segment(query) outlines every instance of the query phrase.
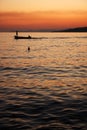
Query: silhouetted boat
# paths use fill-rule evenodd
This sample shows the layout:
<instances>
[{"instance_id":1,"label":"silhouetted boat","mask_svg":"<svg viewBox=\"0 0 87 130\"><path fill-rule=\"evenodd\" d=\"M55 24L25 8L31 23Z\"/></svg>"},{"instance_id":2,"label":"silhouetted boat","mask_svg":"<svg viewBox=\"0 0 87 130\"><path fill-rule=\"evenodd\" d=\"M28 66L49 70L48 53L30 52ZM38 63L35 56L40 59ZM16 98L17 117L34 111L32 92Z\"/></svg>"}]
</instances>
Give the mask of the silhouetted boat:
<instances>
[{"instance_id":1,"label":"silhouetted boat","mask_svg":"<svg viewBox=\"0 0 87 130\"><path fill-rule=\"evenodd\" d=\"M13 37L16 39L31 39L31 36L26 36L28 37L22 36L18 36L18 31L16 31L16 35Z\"/></svg>"},{"instance_id":2,"label":"silhouetted boat","mask_svg":"<svg viewBox=\"0 0 87 130\"><path fill-rule=\"evenodd\" d=\"M26 37L22 36L14 36L15 39L31 39L31 36Z\"/></svg>"}]
</instances>

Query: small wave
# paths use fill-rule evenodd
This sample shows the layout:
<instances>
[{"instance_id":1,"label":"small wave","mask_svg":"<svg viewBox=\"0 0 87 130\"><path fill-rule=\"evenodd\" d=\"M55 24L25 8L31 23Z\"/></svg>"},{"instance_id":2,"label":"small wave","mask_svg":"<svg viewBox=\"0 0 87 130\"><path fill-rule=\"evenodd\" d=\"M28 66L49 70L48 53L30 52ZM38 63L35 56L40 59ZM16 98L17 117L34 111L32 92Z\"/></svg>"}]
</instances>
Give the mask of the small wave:
<instances>
[{"instance_id":1,"label":"small wave","mask_svg":"<svg viewBox=\"0 0 87 130\"><path fill-rule=\"evenodd\" d=\"M87 38L87 36L81 36L79 37L74 37L77 38Z\"/></svg>"},{"instance_id":2,"label":"small wave","mask_svg":"<svg viewBox=\"0 0 87 130\"><path fill-rule=\"evenodd\" d=\"M48 39L50 37L32 37L32 39L38 39L36 40L44 39Z\"/></svg>"},{"instance_id":3,"label":"small wave","mask_svg":"<svg viewBox=\"0 0 87 130\"><path fill-rule=\"evenodd\" d=\"M53 37L50 39L69 39L73 37L71 37Z\"/></svg>"},{"instance_id":4,"label":"small wave","mask_svg":"<svg viewBox=\"0 0 87 130\"><path fill-rule=\"evenodd\" d=\"M26 59L30 58L28 59L32 58L34 57L26 56L15 56L9 57L11 56L6 57L8 56L2 56L4 57L0 57L0 59Z\"/></svg>"},{"instance_id":5,"label":"small wave","mask_svg":"<svg viewBox=\"0 0 87 130\"><path fill-rule=\"evenodd\" d=\"M73 37L32 37L32 40L36 40L45 39L69 39Z\"/></svg>"},{"instance_id":6,"label":"small wave","mask_svg":"<svg viewBox=\"0 0 87 130\"><path fill-rule=\"evenodd\" d=\"M7 70L20 70L20 68L16 68L10 67L0 67L0 71Z\"/></svg>"}]
</instances>

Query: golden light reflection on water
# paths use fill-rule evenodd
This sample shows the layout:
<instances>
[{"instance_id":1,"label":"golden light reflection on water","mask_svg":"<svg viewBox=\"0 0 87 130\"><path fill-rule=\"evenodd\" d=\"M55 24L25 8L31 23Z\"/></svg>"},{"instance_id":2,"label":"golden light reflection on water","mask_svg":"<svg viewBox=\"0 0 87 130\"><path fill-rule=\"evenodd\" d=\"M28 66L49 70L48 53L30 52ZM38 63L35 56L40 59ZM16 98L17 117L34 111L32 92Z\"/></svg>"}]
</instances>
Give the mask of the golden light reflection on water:
<instances>
[{"instance_id":1,"label":"golden light reflection on water","mask_svg":"<svg viewBox=\"0 0 87 130\"><path fill-rule=\"evenodd\" d=\"M85 33L69 33L46 33L46 35L47 39L37 40L23 41L21 40L17 41L12 38L13 34L9 35L5 34L8 38L8 40L11 36L10 41L1 42L0 46L0 50L4 50L5 48L5 51L1 51L0 55L1 59L0 65L4 67L8 67L12 68L11 72L10 73L10 69L6 71L5 69L4 74L2 72L2 79L3 77L4 81L2 84L10 86L21 86L25 85L26 87L29 86L35 85L48 86L67 86L67 85L72 83L72 86L84 86L85 83L87 79L83 77L86 76L86 70L85 66L87 65L87 58L86 60L87 55L86 50L87 52L86 38L76 38L78 37L82 37L87 34ZM44 37L45 33L39 34L41 33L32 33L32 35L39 37L39 36ZM29 53L26 49L29 45L31 49ZM12 83L16 82L15 83L15 84ZM9 76L4 76L7 75Z\"/></svg>"},{"instance_id":2,"label":"golden light reflection on water","mask_svg":"<svg viewBox=\"0 0 87 130\"><path fill-rule=\"evenodd\" d=\"M33 130L31 123L36 129L36 123L38 128L42 127L42 129L47 127L52 128L70 129L85 129L87 125L87 118L85 113L87 112L87 54L87 38L82 38L87 36L87 33L30 33L36 37L42 37L46 36L45 38L36 40L35 39L27 40L13 40L14 33L7 34L9 33L4 33L0 35L0 104L0 116L2 117L0 121L3 128L3 122L8 127L13 126L12 129L27 128ZM27 50L30 45L30 51ZM23 33L24 35L27 33ZM40 125L44 124L44 126Z\"/></svg>"}]
</instances>

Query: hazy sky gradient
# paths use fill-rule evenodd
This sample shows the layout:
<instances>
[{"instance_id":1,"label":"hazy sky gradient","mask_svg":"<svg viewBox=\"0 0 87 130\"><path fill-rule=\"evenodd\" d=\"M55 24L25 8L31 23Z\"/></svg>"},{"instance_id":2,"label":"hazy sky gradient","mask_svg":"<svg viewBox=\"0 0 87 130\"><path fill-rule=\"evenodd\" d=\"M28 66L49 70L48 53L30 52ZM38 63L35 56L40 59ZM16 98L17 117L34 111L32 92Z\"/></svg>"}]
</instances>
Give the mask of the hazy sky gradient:
<instances>
[{"instance_id":1,"label":"hazy sky gradient","mask_svg":"<svg viewBox=\"0 0 87 130\"><path fill-rule=\"evenodd\" d=\"M0 0L1 1L0 4L1 5L0 10L3 11L16 11L20 12L21 11L25 12L28 11L26 12L33 11L39 11L44 10L42 11L49 10L87 10L87 0Z\"/></svg>"},{"instance_id":2,"label":"hazy sky gradient","mask_svg":"<svg viewBox=\"0 0 87 130\"><path fill-rule=\"evenodd\" d=\"M57 29L61 29L65 28L83 26L87 26L87 0L0 0L0 30L10 30L8 29L14 30L17 28L21 30L38 30Z\"/></svg>"}]
</instances>

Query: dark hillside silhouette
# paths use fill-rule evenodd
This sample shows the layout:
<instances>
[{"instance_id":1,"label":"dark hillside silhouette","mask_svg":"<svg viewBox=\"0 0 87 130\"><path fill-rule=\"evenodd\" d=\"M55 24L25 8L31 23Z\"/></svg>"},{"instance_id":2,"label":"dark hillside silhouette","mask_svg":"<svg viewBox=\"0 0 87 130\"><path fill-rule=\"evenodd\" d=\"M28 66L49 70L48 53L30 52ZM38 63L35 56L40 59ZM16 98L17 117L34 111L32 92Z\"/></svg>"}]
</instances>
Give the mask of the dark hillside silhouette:
<instances>
[{"instance_id":1,"label":"dark hillside silhouette","mask_svg":"<svg viewBox=\"0 0 87 130\"><path fill-rule=\"evenodd\" d=\"M87 32L87 27L79 27L77 28L72 28L63 30L57 31L57 30L53 32Z\"/></svg>"}]
</instances>

